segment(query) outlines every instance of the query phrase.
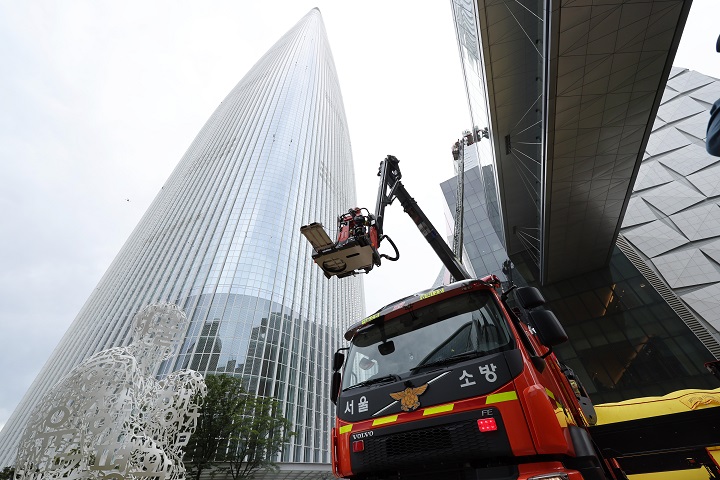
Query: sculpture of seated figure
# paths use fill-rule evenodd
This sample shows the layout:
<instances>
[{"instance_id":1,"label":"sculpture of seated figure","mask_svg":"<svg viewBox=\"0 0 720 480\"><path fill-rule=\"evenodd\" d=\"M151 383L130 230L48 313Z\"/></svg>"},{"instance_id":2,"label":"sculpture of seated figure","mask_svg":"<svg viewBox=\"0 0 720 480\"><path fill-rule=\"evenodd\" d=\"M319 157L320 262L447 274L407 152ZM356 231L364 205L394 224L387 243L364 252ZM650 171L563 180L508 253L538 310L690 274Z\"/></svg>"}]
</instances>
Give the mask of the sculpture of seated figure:
<instances>
[{"instance_id":1,"label":"sculpture of seated figure","mask_svg":"<svg viewBox=\"0 0 720 480\"><path fill-rule=\"evenodd\" d=\"M157 304L144 307L133 317L133 341L128 346L111 348L95 354L81 363L46 393L32 412L20 442L16 462L16 480L77 479L137 479L182 480L186 476L182 460L183 449L196 426L201 401L207 391L202 374L191 370L176 371L160 381L154 377L163 360L170 358L185 333L188 318L177 306L170 304Z\"/></svg>"}]
</instances>

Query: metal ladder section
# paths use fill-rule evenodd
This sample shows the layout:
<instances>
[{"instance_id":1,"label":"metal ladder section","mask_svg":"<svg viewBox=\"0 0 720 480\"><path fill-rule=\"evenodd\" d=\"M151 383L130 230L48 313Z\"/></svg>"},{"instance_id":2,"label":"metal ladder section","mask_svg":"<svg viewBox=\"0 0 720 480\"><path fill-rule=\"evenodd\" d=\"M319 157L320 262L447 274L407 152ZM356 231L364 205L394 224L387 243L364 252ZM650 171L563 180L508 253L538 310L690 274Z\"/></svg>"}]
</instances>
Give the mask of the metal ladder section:
<instances>
[{"instance_id":1,"label":"metal ladder section","mask_svg":"<svg viewBox=\"0 0 720 480\"><path fill-rule=\"evenodd\" d=\"M716 359L720 360L720 344L716 338L711 334L707 330L685 304L666 283L651 269L630 244L623 235L619 234L616 243L618 247L675 312L693 333L706 347Z\"/></svg>"}]
</instances>

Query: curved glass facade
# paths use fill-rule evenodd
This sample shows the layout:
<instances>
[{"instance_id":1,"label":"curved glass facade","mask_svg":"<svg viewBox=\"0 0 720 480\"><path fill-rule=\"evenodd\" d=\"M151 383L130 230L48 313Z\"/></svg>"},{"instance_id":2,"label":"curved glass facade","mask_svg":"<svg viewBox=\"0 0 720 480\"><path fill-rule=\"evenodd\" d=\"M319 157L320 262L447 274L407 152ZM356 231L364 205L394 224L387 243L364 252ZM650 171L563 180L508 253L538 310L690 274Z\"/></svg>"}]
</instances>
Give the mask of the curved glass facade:
<instances>
[{"instance_id":1,"label":"curved glass facade","mask_svg":"<svg viewBox=\"0 0 720 480\"><path fill-rule=\"evenodd\" d=\"M229 94L206 123L82 309L0 435L0 466L13 463L17 441L35 401L73 367L92 353L129 342L131 316L144 305L160 301L174 302L183 308L192 322L176 357L162 365L160 375L185 367L208 373L232 373L243 377L250 392L277 397L298 434L280 455L283 462L329 462L329 434L333 410L329 398L330 361L346 326L364 315L364 293L360 278L326 279L310 259L311 248L299 232L300 226L315 221L334 227L336 214L355 204L354 170L342 98L320 11L313 9L266 53Z\"/></svg>"},{"instance_id":2,"label":"curved glass facade","mask_svg":"<svg viewBox=\"0 0 720 480\"><path fill-rule=\"evenodd\" d=\"M476 3L469 0L453 0L452 9L469 108L474 129L491 128L485 75L483 69L483 61L480 56L482 52L479 41L477 22ZM497 173L495 165L496 160L493 151L493 136L483 140L477 141L467 148L475 150L483 187L484 197L483 202L486 206L487 216L492 225L498 242L504 244L505 236L500 211L500 193L497 186ZM492 235L491 231L487 229L487 235Z\"/></svg>"}]
</instances>

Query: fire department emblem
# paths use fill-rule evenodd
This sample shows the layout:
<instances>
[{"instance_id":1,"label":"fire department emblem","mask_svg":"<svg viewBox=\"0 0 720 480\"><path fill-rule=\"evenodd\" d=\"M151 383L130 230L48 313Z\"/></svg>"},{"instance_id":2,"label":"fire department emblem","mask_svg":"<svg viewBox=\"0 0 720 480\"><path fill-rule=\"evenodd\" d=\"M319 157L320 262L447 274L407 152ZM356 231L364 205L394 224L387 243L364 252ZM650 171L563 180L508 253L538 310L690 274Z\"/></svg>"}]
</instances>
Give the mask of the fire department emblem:
<instances>
[{"instance_id":1,"label":"fire department emblem","mask_svg":"<svg viewBox=\"0 0 720 480\"><path fill-rule=\"evenodd\" d=\"M408 412L416 410L421 405L418 397L426 391L428 384L426 384L416 388L409 387L402 391L389 394L392 398L401 402L401 410Z\"/></svg>"}]
</instances>

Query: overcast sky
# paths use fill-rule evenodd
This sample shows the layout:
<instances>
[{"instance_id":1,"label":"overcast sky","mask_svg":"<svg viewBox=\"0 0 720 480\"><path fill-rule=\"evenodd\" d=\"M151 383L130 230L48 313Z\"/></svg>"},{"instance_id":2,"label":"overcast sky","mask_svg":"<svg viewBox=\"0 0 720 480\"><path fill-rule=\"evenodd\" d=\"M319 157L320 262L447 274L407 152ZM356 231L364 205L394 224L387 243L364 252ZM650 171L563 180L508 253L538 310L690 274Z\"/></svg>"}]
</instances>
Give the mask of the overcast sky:
<instances>
[{"instance_id":1,"label":"overcast sky","mask_svg":"<svg viewBox=\"0 0 720 480\"><path fill-rule=\"evenodd\" d=\"M4 423L188 146L222 99L275 41L316 5L321 10L338 71L351 135L360 206L374 207L377 190L377 164L389 153L400 158L404 183L436 225L444 233L444 202L438 184L452 176L450 146L469 121L449 1L212 1L0 1L0 232L0 426ZM402 259L374 271L364 279L368 313L391 301L432 285L441 265L398 204L387 210L385 229L399 246ZM695 0L675 64L720 78L720 54L715 53L717 0Z\"/></svg>"}]
</instances>

